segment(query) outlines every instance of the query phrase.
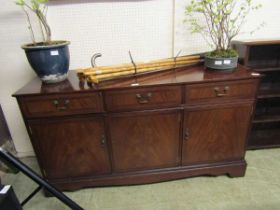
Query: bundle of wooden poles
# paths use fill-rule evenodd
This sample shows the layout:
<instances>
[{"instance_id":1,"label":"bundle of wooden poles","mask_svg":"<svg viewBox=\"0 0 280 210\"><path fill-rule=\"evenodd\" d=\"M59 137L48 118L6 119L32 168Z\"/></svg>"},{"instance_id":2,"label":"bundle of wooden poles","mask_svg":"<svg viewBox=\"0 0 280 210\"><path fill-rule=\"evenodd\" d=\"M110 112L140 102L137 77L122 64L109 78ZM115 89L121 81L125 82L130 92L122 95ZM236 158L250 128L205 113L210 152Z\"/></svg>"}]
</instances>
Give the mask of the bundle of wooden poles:
<instances>
[{"instance_id":1,"label":"bundle of wooden poles","mask_svg":"<svg viewBox=\"0 0 280 210\"><path fill-rule=\"evenodd\" d=\"M107 66L94 67L82 69L77 69L77 74L81 82L86 80L89 83L98 83L100 82L131 75L140 74L156 71L160 71L169 70L173 68L180 67L187 65L195 64L203 61L200 55L193 55L191 56L182 56L175 58L156 60L149 62L143 62L127 64L123 64Z\"/></svg>"}]
</instances>

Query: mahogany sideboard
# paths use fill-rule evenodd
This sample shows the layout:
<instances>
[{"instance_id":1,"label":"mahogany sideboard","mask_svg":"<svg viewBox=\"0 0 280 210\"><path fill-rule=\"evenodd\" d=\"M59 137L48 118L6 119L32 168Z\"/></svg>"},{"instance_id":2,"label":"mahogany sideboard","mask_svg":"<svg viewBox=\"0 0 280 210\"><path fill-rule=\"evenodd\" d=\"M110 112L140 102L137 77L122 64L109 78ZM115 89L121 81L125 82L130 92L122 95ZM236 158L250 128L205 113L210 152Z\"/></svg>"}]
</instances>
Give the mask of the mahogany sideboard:
<instances>
[{"instance_id":1,"label":"mahogany sideboard","mask_svg":"<svg viewBox=\"0 0 280 210\"><path fill-rule=\"evenodd\" d=\"M251 117L254 111L256 94L259 82L259 76L240 66L233 73L223 73L207 70L198 65L164 72L123 79L105 83L91 87L87 84L79 82L74 70L70 72L67 80L58 84L46 85L36 78L14 94L18 101L43 177L62 190L73 190L85 187L150 183L201 175L218 175L227 174L233 177L244 176L246 168L246 163L244 159L247 137L251 124Z\"/></svg>"}]
</instances>

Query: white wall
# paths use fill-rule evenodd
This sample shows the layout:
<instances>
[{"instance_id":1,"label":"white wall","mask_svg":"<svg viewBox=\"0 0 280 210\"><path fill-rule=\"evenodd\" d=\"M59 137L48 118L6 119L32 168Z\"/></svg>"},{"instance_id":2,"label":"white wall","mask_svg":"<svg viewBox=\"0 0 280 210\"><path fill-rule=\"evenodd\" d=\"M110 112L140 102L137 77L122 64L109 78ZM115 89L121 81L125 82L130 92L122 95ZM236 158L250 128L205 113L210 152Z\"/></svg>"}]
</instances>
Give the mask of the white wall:
<instances>
[{"instance_id":1,"label":"white wall","mask_svg":"<svg viewBox=\"0 0 280 210\"><path fill-rule=\"evenodd\" d=\"M186 29L187 27L183 24L184 14L184 8L188 0L70 0L51 0L49 6L48 19L52 27L54 39L65 39L71 41L70 49L71 57L71 69L90 66L90 58L93 53L100 52L104 56L97 61L98 65L102 65L129 62L128 51L130 49L136 61L160 58L164 58L172 56L174 47L175 54L182 49L182 54L190 54L204 51L209 49L199 35L191 35ZM21 156L33 154L31 145L28 137L15 99L11 97L11 94L28 82L35 76L26 59L23 51L19 47L24 43L30 42L30 39L24 15L18 6L15 5L13 0L2 0L0 10L0 64L1 68L0 73L0 102L3 108L17 150ZM280 37L280 19L277 13L280 9L280 2L271 0L258 0L263 4L263 8L250 16L250 19L244 28L248 29L256 23L266 22L266 26L256 33L252 37L248 34L241 35L240 38L275 38ZM176 6L175 9L174 38L175 42L173 44L173 2Z\"/></svg>"},{"instance_id":2,"label":"white wall","mask_svg":"<svg viewBox=\"0 0 280 210\"><path fill-rule=\"evenodd\" d=\"M170 28L172 28L172 0L126 1L111 1L59 0L49 3L49 12L48 17L54 33L54 39L66 39L71 40L70 51L71 49L71 68L85 67L90 65L90 59L93 53L100 52L104 56L97 61L100 65L130 62L128 53L129 49L136 60L167 57L170 56L172 43L171 37L172 35Z\"/></svg>"},{"instance_id":3,"label":"white wall","mask_svg":"<svg viewBox=\"0 0 280 210\"><path fill-rule=\"evenodd\" d=\"M29 34L26 28L26 23L24 15L14 3L14 1L6 0L1 2L0 13L0 64L1 68L0 73L0 101L16 147L16 150L24 155L30 154L32 150L27 133L24 127L23 121L15 99L10 95L34 77L35 75L29 66L23 52L19 47L24 43L30 41Z\"/></svg>"}]
</instances>

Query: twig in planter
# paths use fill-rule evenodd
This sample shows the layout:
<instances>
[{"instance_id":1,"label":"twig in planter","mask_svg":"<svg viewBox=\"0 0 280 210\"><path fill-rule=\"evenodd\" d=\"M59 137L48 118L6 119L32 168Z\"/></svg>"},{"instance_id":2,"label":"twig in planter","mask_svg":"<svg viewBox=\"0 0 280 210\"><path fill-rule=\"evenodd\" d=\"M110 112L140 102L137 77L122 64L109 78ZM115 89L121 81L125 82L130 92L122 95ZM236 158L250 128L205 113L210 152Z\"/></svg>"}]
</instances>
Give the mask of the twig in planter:
<instances>
[{"instance_id":1,"label":"twig in planter","mask_svg":"<svg viewBox=\"0 0 280 210\"><path fill-rule=\"evenodd\" d=\"M27 18L28 25L28 29L29 29L31 33L31 38L34 45L36 42L33 30L30 19L30 18L28 13L25 9L23 5L22 8Z\"/></svg>"},{"instance_id":2,"label":"twig in planter","mask_svg":"<svg viewBox=\"0 0 280 210\"><path fill-rule=\"evenodd\" d=\"M26 8L31 11L34 12L38 19L40 23L40 28L42 35L43 40L48 44L52 43L51 42L51 30L48 24L45 16L46 6L45 6L42 8L41 8L44 2L45 3L49 0L31 0L30 3L26 3L26 1L24 0L16 0L16 4L22 7L24 11L27 16L27 18L31 32L32 32L32 39L34 44L36 43L35 40L35 38L30 20L28 13L25 9Z\"/></svg>"}]
</instances>

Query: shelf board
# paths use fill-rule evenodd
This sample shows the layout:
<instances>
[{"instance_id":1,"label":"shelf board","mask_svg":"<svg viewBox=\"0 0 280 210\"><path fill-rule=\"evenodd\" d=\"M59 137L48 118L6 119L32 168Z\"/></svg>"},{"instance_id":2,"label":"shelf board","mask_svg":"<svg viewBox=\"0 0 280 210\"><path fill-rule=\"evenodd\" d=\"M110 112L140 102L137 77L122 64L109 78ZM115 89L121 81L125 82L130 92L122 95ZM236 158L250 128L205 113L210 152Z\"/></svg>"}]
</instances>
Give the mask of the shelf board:
<instances>
[{"instance_id":1,"label":"shelf board","mask_svg":"<svg viewBox=\"0 0 280 210\"><path fill-rule=\"evenodd\" d=\"M265 143L257 145L258 144L247 145L247 150L251 150L262 149L267 149L278 148L280 147L280 143L277 144L265 145L268 144L267 141L264 140Z\"/></svg>"},{"instance_id":2,"label":"shelf board","mask_svg":"<svg viewBox=\"0 0 280 210\"><path fill-rule=\"evenodd\" d=\"M280 97L280 88L278 89L273 89L261 90L260 88L257 98L260 99L272 98L276 98Z\"/></svg>"},{"instance_id":3,"label":"shelf board","mask_svg":"<svg viewBox=\"0 0 280 210\"><path fill-rule=\"evenodd\" d=\"M279 147L280 145L280 129L276 128L268 129L263 129L265 130L259 129L252 129L251 134L249 137L247 148L248 149L253 149L272 148Z\"/></svg>"},{"instance_id":4,"label":"shelf board","mask_svg":"<svg viewBox=\"0 0 280 210\"><path fill-rule=\"evenodd\" d=\"M270 115L272 114L268 115L255 116L255 118L252 122L254 123L252 124L263 123L278 122L280 122L280 115Z\"/></svg>"},{"instance_id":5,"label":"shelf board","mask_svg":"<svg viewBox=\"0 0 280 210\"><path fill-rule=\"evenodd\" d=\"M264 68L258 67L251 67L254 71L259 72L265 72L276 71L280 71L280 66L276 67L262 67Z\"/></svg>"}]
</instances>

